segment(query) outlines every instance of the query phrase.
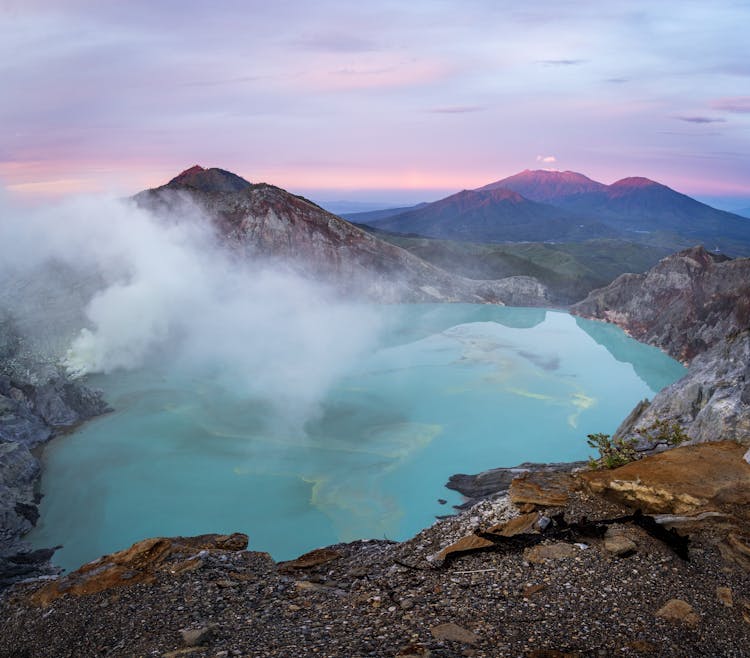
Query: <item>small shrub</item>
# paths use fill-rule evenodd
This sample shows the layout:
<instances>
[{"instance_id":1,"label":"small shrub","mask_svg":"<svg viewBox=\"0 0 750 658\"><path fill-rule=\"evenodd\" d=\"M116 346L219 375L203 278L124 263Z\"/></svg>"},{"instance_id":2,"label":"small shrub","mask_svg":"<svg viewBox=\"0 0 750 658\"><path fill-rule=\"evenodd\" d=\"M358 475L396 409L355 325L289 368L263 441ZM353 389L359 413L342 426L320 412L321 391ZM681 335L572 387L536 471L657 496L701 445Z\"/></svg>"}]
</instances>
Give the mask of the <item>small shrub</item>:
<instances>
[{"instance_id":1,"label":"small shrub","mask_svg":"<svg viewBox=\"0 0 750 658\"><path fill-rule=\"evenodd\" d=\"M690 439L689 437L678 423L674 421L671 422L663 419L656 421L646 428L640 428L635 431L645 440L654 443L661 443L670 446L676 446Z\"/></svg>"},{"instance_id":2,"label":"small shrub","mask_svg":"<svg viewBox=\"0 0 750 658\"><path fill-rule=\"evenodd\" d=\"M597 449L600 455L598 459L594 458L589 458L589 466L593 469L605 468L610 469L621 466L635 460L638 456L635 449L636 441L633 439L611 439L610 435L601 433L596 433L587 435L587 442L590 447Z\"/></svg>"}]
</instances>

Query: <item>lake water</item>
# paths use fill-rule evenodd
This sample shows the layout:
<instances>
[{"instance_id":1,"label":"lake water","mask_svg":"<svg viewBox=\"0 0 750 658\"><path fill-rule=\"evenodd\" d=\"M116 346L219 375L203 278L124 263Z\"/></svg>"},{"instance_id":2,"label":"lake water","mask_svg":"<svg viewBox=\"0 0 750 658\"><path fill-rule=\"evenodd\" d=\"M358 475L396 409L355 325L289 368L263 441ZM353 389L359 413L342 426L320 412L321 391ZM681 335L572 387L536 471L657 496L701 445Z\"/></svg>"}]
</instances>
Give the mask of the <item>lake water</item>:
<instances>
[{"instance_id":1,"label":"lake water","mask_svg":"<svg viewBox=\"0 0 750 658\"><path fill-rule=\"evenodd\" d=\"M288 559L316 547L358 538L406 539L460 502L460 496L443 487L449 476L530 461L561 461L587 458L586 434L613 431L635 404L682 376L685 368L659 351L632 340L616 327L573 317L563 312L490 306L437 304L383 307L388 319L378 347L360 360L325 395L319 413L302 425L282 422L284 414L261 399L245 399L216 381L161 366L91 378L117 411L85 424L78 432L55 440L45 449L40 522L29 538L35 546L63 545L54 562L68 569L147 537L242 531L250 536L250 549L269 551L276 560Z\"/></svg>"}]
</instances>

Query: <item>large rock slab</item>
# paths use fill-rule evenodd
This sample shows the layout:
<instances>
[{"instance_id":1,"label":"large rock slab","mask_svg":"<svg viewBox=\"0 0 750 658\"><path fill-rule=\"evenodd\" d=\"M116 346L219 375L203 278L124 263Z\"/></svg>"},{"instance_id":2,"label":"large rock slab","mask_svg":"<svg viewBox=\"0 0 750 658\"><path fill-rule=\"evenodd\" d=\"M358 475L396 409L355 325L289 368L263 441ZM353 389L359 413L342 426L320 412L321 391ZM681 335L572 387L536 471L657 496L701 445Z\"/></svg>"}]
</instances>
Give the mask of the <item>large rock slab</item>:
<instances>
[{"instance_id":1,"label":"large rock slab","mask_svg":"<svg viewBox=\"0 0 750 658\"><path fill-rule=\"evenodd\" d=\"M493 547L496 543L489 539L485 538L475 533L465 536L441 550L436 557L435 564L442 564L449 557L456 557L463 554ZM486 528L484 532L505 537L512 537L520 534L537 533L536 525L540 516L534 512L515 517L507 522Z\"/></svg>"},{"instance_id":2,"label":"large rock slab","mask_svg":"<svg viewBox=\"0 0 750 658\"><path fill-rule=\"evenodd\" d=\"M743 460L745 449L734 442L726 441L684 446L650 456L613 470L592 471L579 474L579 479L593 492L650 514L691 514L707 510L725 511L750 520L750 465Z\"/></svg>"}]
</instances>

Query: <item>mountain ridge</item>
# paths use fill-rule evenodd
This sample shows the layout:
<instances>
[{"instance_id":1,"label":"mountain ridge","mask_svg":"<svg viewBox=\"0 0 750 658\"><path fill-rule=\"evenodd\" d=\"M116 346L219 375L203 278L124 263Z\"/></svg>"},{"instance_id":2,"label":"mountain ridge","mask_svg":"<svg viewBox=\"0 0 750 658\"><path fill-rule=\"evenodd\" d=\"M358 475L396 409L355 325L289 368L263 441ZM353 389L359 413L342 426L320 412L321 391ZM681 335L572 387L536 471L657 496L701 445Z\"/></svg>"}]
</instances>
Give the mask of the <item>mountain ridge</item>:
<instances>
[{"instance_id":1,"label":"mountain ridge","mask_svg":"<svg viewBox=\"0 0 750 658\"><path fill-rule=\"evenodd\" d=\"M250 183L244 180L240 190L226 189L237 184L238 176L223 170L191 167L165 185L138 193L134 198L136 203L162 215L179 214L185 193L212 222L220 240L242 258L280 260L302 274L327 283L346 296L386 302L415 301L464 301L539 305L549 302L546 288L530 277L508 277L501 280L483 281L468 279L447 272L392 244L385 242L327 211L308 199L267 183Z\"/></svg>"},{"instance_id":2,"label":"mountain ridge","mask_svg":"<svg viewBox=\"0 0 750 658\"><path fill-rule=\"evenodd\" d=\"M398 233L481 242L507 242L587 239L617 237L676 250L701 242L711 249L718 249L734 256L750 256L750 222L746 217L711 207L656 181L640 176L627 177L606 185L573 171L525 170L517 174L459 194L495 192L497 196L492 213L479 195L475 197L482 211L455 202L449 214L445 207L458 195L453 195L420 207L398 212L381 211L377 217L348 214L347 220ZM514 208L509 207L507 199L499 190L509 190L521 196L527 205L516 199ZM534 221L520 229L517 224L530 219Z\"/></svg>"},{"instance_id":3,"label":"mountain ridge","mask_svg":"<svg viewBox=\"0 0 750 658\"><path fill-rule=\"evenodd\" d=\"M435 238L468 240L482 242L509 242L536 241L542 233L545 240L576 240L588 235L593 231L600 237L616 237L617 233L594 220L580 218L566 210L544 203L528 199L517 192L506 188L495 188L483 190L464 190L437 201L418 208L379 220L371 221L370 225L378 229Z\"/></svg>"}]
</instances>

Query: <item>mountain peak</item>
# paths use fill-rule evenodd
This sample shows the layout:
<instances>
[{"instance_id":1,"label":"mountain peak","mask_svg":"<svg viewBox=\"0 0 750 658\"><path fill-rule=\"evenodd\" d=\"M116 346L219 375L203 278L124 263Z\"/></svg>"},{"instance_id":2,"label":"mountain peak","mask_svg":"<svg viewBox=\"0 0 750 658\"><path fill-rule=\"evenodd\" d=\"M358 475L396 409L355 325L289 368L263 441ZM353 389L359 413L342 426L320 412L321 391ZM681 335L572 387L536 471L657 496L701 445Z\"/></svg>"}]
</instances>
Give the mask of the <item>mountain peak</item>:
<instances>
[{"instance_id":1,"label":"mountain peak","mask_svg":"<svg viewBox=\"0 0 750 658\"><path fill-rule=\"evenodd\" d=\"M662 185L650 179L643 177L639 177L627 177L613 183L610 187L613 188L643 188L655 186L663 187Z\"/></svg>"},{"instance_id":2,"label":"mountain peak","mask_svg":"<svg viewBox=\"0 0 750 658\"><path fill-rule=\"evenodd\" d=\"M174 180L179 178L188 176L202 172L206 169L201 166L196 164L180 173Z\"/></svg>"},{"instance_id":3,"label":"mountain peak","mask_svg":"<svg viewBox=\"0 0 750 658\"><path fill-rule=\"evenodd\" d=\"M605 186L577 172L571 171L543 170L531 170L527 169L519 173L481 187L480 191L499 189L503 188L511 190L520 194L528 199L539 202L549 202L556 199L592 192L601 191Z\"/></svg>"},{"instance_id":4,"label":"mountain peak","mask_svg":"<svg viewBox=\"0 0 750 658\"><path fill-rule=\"evenodd\" d=\"M179 188L184 187L193 189L203 192L239 192L251 186L247 180L231 172L217 168L206 169L197 164L181 172L181 173L167 183L166 187L173 188Z\"/></svg>"}]
</instances>

